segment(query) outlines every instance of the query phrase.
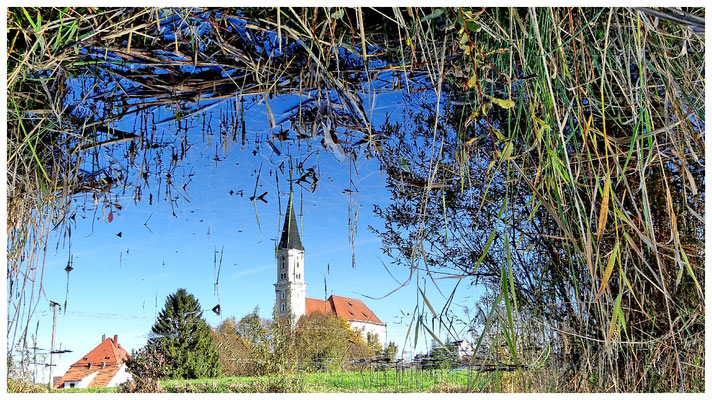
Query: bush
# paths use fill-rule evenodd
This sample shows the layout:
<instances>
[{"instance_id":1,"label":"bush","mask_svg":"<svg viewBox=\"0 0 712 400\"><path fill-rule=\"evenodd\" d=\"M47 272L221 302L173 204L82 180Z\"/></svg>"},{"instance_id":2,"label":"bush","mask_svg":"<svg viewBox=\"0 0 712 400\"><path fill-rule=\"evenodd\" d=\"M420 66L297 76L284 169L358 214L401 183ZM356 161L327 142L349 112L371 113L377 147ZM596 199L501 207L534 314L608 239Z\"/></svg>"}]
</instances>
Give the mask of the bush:
<instances>
[{"instance_id":1,"label":"bush","mask_svg":"<svg viewBox=\"0 0 712 400\"><path fill-rule=\"evenodd\" d=\"M145 346L137 351L132 356L126 363L128 372L131 374L133 379L122 385L121 391L127 393L154 393L163 391L159 383L159 380L166 366L165 357L154 347Z\"/></svg>"},{"instance_id":2,"label":"bush","mask_svg":"<svg viewBox=\"0 0 712 400\"><path fill-rule=\"evenodd\" d=\"M49 391L47 384L41 384L35 383L25 379L17 379L7 378L7 393L48 393Z\"/></svg>"},{"instance_id":3,"label":"bush","mask_svg":"<svg viewBox=\"0 0 712 400\"><path fill-rule=\"evenodd\" d=\"M224 320L213 333L214 337L214 344L219 354L220 361L222 365L222 376L248 376L257 374L257 366L255 360L255 352L251 343L238 333L235 317Z\"/></svg>"},{"instance_id":4,"label":"bush","mask_svg":"<svg viewBox=\"0 0 712 400\"><path fill-rule=\"evenodd\" d=\"M375 352L372 347L367 344L360 332L353 330L345 319L332 314L323 314L318 311L301 317L297 325L297 349L300 362L306 363L308 370L320 370L324 369L335 370L343 369L347 361L373 358Z\"/></svg>"}]
</instances>

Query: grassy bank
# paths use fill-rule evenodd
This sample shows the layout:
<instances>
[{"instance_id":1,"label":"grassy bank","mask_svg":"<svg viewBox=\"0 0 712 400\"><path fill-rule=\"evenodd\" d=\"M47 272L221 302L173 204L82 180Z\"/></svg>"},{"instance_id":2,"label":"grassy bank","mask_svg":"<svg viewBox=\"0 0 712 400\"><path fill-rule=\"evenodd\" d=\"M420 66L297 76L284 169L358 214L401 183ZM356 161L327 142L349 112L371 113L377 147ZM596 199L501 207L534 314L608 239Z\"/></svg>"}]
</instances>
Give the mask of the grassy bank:
<instances>
[{"instance_id":1,"label":"grassy bank","mask_svg":"<svg viewBox=\"0 0 712 400\"><path fill-rule=\"evenodd\" d=\"M244 377L229 377L210 379L180 380L171 380L161 382L163 388L169 392L331 392L399 392L468 391L474 390L483 379L477 379L478 375L464 371L446 371L442 370L426 371L365 371L336 372L330 373L314 373L280 376Z\"/></svg>"},{"instance_id":2,"label":"grassy bank","mask_svg":"<svg viewBox=\"0 0 712 400\"><path fill-rule=\"evenodd\" d=\"M350 393L367 392L380 392L384 393L401 392L463 392L480 391L490 379L490 374L480 374L476 372L439 370L421 371L372 371L366 370L325 373L312 373L289 375L275 375L256 377L226 377L203 379L179 380L168 380L160 382L162 389L170 393L248 393L271 392L309 392L313 393L344 392ZM52 391L56 393L112 393L119 392L119 387L107 388L64 389Z\"/></svg>"}]
</instances>

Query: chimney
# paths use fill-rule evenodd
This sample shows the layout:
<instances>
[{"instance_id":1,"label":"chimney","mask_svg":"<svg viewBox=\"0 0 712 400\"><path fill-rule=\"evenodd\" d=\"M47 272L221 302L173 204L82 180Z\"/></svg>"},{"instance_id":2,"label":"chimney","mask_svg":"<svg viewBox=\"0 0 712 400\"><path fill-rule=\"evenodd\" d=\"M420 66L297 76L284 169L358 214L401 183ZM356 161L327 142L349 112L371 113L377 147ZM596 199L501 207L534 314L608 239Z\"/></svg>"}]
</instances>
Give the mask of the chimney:
<instances>
[{"instance_id":1,"label":"chimney","mask_svg":"<svg viewBox=\"0 0 712 400\"><path fill-rule=\"evenodd\" d=\"M105 333L104 335L103 333L101 341L103 343L105 341L106 337Z\"/></svg>"},{"instance_id":2,"label":"chimney","mask_svg":"<svg viewBox=\"0 0 712 400\"><path fill-rule=\"evenodd\" d=\"M118 346L118 336L116 333L114 336L114 345Z\"/></svg>"}]
</instances>

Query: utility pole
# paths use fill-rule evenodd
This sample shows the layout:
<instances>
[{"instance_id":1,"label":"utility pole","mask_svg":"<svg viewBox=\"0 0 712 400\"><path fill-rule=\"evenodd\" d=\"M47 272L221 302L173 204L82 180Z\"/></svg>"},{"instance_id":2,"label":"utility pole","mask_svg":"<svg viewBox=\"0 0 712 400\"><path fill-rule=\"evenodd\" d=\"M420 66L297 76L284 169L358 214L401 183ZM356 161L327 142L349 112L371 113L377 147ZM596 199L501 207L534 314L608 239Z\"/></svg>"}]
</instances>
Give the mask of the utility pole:
<instances>
[{"instance_id":1,"label":"utility pole","mask_svg":"<svg viewBox=\"0 0 712 400\"><path fill-rule=\"evenodd\" d=\"M53 386L53 372L54 360L55 338L56 326L57 312L57 308L61 305L54 301L50 300L50 305L53 309L53 318L52 335L50 351L49 372L49 381L48 385L51 390Z\"/></svg>"}]
</instances>

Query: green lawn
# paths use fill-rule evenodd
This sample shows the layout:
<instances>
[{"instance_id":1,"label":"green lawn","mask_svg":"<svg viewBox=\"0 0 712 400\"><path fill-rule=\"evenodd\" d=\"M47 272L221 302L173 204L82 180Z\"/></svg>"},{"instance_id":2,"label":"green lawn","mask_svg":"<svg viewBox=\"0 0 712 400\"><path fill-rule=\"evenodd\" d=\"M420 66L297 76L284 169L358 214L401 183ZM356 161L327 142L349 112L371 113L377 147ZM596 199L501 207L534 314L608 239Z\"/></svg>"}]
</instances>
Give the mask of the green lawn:
<instances>
[{"instance_id":1,"label":"green lawn","mask_svg":"<svg viewBox=\"0 0 712 400\"><path fill-rule=\"evenodd\" d=\"M84 388L80 389L76 388L60 389L55 389L51 392L56 393L114 393L118 392L119 387L95 387L93 388Z\"/></svg>"},{"instance_id":2,"label":"green lawn","mask_svg":"<svg viewBox=\"0 0 712 400\"><path fill-rule=\"evenodd\" d=\"M313 393L334 392L464 392L478 391L491 378L490 374L480 374L476 372L439 370L413 371L408 370L397 372L392 369L381 371L366 369L362 371L325 372L285 375L275 375L256 377L226 377L203 379L161 381L161 385L166 392L175 393L249 393L272 392L309 392ZM108 393L119 392L119 387L110 388L64 389L52 390L53 393Z\"/></svg>"},{"instance_id":3,"label":"green lawn","mask_svg":"<svg viewBox=\"0 0 712 400\"><path fill-rule=\"evenodd\" d=\"M188 380L168 380L160 383L169 392L419 392L444 391L453 392L472 391L481 386L487 378L474 372L437 370L429 371L404 371L397 373L393 370L381 371L366 370L362 371L323 373L311 373L282 376L242 377L230 377Z\"/></svg>"}]
</instances>

